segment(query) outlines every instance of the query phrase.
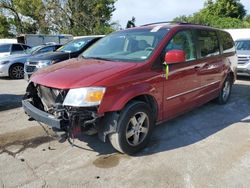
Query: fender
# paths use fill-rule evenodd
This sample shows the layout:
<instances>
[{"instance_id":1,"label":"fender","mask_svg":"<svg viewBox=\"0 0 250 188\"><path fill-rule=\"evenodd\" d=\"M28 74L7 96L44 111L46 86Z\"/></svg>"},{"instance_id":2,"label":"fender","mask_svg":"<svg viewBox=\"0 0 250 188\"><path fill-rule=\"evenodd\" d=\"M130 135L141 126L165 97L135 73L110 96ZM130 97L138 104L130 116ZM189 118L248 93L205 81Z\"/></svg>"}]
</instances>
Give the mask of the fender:
<instances>
[{"instance_id":1,"label":"fender","mask_svg":"<svg viewBox=\"0 0 250 188\"><path fill-rule=\"evenodd\" d=\"M132 99L142 95L148 95L152 96L155 100L157 104L157 108L161 113L161 102L162 98L160 96L161 89L157 88L150 84L146 83L139 83L135 85L131 85L125 88L111 89L105 94L105 99L101 104L99 107L98 112L100 114L104 114L105 112L109 112L118 111L122 110L128 102L132 100ZM115 95L110 93L114 93L115 91Z\"/></svg>"}]
</instances>

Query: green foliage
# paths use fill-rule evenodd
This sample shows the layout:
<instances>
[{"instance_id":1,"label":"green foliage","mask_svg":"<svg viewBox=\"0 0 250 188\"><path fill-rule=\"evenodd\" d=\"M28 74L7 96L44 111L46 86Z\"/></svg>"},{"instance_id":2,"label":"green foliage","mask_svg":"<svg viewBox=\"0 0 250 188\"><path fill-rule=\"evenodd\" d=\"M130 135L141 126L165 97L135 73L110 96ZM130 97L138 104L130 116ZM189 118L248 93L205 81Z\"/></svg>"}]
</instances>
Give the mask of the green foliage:
<instances>
[{"instance_id":1,"label":"green foliage","mask_svg":"<svg viewBox=\"0 0 250 188\"><path fill-rule=\"evenodd\" d=\"M0 0L0 7L3 12L5 12L5 16L9 19L9 24L11 25L15 28L15 32L16 34L27 33L36 33L40 32L45 34L48 33L48 24L45 19L45 8L42 0Z\"/></svg>"},{"instance_id":2,"label":"green foliage","mask_svg":"<svg viewBox=\"0 0 250 188\"><path fill-rule=\"evenodd\" d=\"M244 21L245 22L249 23L250 25L250 15L246 15L248 16L245 16Z\"/></svg>"},{"instance_id":3,"label":"green foliage","mask_svg":"<svg viewBox=\"0 0 250 188\"><path fill-rule=\"evenodd\" d=\"M185 22L206 25L219 28L243 28L250 27L250 15L246 16L246 12L243 5L238 1L240 0L216 0L218 1L207 0L205 3L204 8L200 10L200 11L189 16L181 16L174 19L174 21Z\"/></svg>"},{"instance_id":4,"label":"green foliage","mask_svg":"<svg viewBox=\"0 0 250 188\"><path fill-rule=\"evenodd\" d=\"M10 26L10 25L7 20L4 16L0 14L0 38L4 38L12 36L11 35L9 32Z\"/></svg>"},{"instance_id":5,"label":"green foliage","mask_svg":"<svg viewBox=\"0 0 250 188\"><path fill-rule=\"evenodd\" d=\"M29 33L39 33L43 34L54 33L66 33L76 35L83 35L106 34L112 32L116 24L114 23L110 23L110 21L112 14L115 9L114 4L116 0L46 0L48 1L40 0L0 0L0 11L4 12L4 16L7 18L8 22L11 27L14 34Z\"/></svg>"},{"instance_id":6,"label":"green foliage","mask_svg":"<svg viewBox=\"0 0 250 188\"><path fill-rule=\"evenodd\" d=\"M68 7L71 11L73 13L71 19L73 20L73 24L70 30L75 35L99 34L105 34L110 32L111 31L111 27L109 25L109 20L111 19L112 13L115 10L114 5L115 0L89 0L81 1L69 0L67 5Z\"/></svg>"},{"instance_id":7,"label":"green foliage","mask_svg":"<svg viewBox=\"0 0 250 188\"><path fill-rule=\"evenodd\" d=\"M209 15L228 18L228 17L233 18L240 19L242 20L246 14L246 10L245 10L243 5L241 4L239 0L216 0L215 2L211 0L207 0L205 4L205 8L203 8L201 12L204 14Z\"/></svg>"}]
</instances>

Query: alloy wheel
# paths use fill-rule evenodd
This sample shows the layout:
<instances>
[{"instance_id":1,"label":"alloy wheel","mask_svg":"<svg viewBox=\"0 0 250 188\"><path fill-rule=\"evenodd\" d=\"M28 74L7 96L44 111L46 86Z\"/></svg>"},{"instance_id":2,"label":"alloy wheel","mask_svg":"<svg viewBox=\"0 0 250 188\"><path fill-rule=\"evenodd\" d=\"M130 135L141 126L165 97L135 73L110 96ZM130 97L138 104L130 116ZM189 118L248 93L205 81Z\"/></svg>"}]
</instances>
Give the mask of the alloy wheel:
<instances>
[{"instance_id":1,"label":"alloy wheel","mask_svg":"<svg viewBox=\"0 0 250 188\"><path fill-rule=\"evenodd\" d=\"M13 67L11 71L12 74L14 78L19 79L23 78L24 74L24 70L22 66L18 65L17 65Z\"/></svg>"},{"instance_id":2,"label":"alloy wheel","mask_svg":"<svg viewBox=\"0 0 250 188\"><path fill-rule=\"evenodd\" d=\"M226 81L224 85L223 90L222 97L225 102L228 98L230 94L231 86L230 85L230 81Z\"/></svg>"},{"instance_id":3,"label":"alloy wheel","mask_svg":"<svg viewBox=\"0 0 250 188\"><path fill-rule=\"evenodd\" d=\"M136 146L143 142L147 135L149 130L149 119L146 113L142 112L138 112L131 118L127 125L126 134L126 139L129 145L134 146Z\"/></svg>"}]
</instances>

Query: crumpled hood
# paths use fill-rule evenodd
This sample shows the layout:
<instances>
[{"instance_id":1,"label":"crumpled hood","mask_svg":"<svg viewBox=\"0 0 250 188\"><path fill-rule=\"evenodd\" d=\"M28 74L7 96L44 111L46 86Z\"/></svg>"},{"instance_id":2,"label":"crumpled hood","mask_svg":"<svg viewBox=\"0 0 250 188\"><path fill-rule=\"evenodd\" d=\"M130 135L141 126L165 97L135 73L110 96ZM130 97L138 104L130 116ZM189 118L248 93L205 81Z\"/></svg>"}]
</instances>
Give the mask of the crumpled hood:
<instances>
[{"instance_id":1,"label":"crumpled hood","mask_svg":"<svg viewBox=\"0 0 250 188\"><path fill-rule=\"evenodd\" d=\"M38 71L31 77L31 81L35 83L49 87L63 89L77 88L81 87L96 86L106 86L104 85L100 85L102 81L106 79L110 79L113 77L122 76L122 74L126 74L138 64L136 63L116 62L90 59L74 58L75 59L68 60L48 67L44 69Z\"/></svg>"}]
</instances>

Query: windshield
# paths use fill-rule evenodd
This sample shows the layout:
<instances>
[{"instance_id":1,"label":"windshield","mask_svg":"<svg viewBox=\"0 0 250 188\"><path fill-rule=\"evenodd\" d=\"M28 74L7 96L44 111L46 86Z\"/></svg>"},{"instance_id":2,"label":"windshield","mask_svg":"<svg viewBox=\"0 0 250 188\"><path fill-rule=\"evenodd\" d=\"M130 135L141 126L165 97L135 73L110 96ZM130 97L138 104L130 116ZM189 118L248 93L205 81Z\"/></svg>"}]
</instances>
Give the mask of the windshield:
<instances>
[{"instance_id":1,"label":"windshield","mask_svg":"<svg viewBox=\"0 0 250 188\"><path fill-rule=\"evenodd\" d=\"M57 51L64 52L76 52L82 49L91 39L92 38L82 38L84 39L80 39L74 40L66 44L57 50Z\"/></svg>"},{"instance_id":2,"label":"windshield","mask_svg":"<svg viewBox=\"0 0 250 188\"><path fill-rule=\"evenodd\" d=\"M103 38L96 43L84 52L82 55L85 58L103 59L107 60L116 61L127 61L142 62L149 58L154 50L162 39L167 33L168 29L158 26L152 29L140 29L126 30L113 33Z\"/></svg>"},{"instance_id":3,"label":"windshield","mask_svg":"<svg viewBox=\"0 0 250 188\"><path fill-rule=\"evenodd\" d=\"M246 40L244 41L236 41L236 50L250 50L250 40Z\"/></svg>"},{"instance_id":4,"label":"windshield","mask_svg":"<svg viewBox=\"0 0 250 188\"><path fill-rule=\"evenodd\" d=\"M40 46L34 46L36 47L29 48L25 50L25 53L28 54L32 54L37 50L42 47Z\"/></svg>"}]
</instances>

